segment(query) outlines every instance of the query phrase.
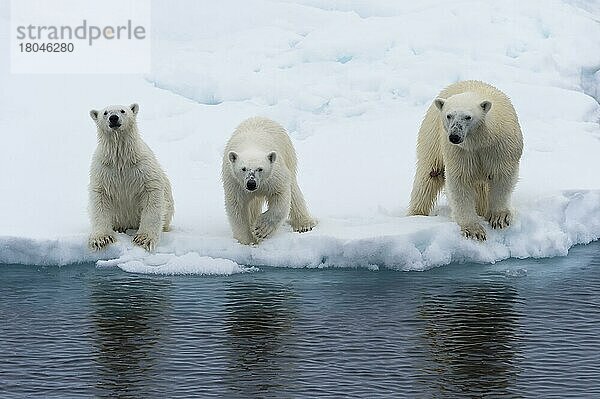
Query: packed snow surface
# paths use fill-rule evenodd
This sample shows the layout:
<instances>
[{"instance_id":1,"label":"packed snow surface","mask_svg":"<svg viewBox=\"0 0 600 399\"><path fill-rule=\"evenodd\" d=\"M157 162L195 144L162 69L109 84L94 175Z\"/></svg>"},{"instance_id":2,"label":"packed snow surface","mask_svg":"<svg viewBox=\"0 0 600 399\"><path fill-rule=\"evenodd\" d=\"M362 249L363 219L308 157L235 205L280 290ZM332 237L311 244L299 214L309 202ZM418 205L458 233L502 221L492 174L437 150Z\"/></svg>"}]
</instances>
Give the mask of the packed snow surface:
<instances>
[{"instance_id":1,"label":"packed snow surface","mask_svg":"<svg viewBox=\"0 0 600 399\"><path fill-rule=\"evenodd\" d=\"M153 2L151 75L10 75L8 58L0 58L0 201L0 263L55 265L102 260L98 266L118 266L129 272L168 274L229 274L256 270L253 266L310 267L382 267L403 270L422 270L455 262L493 262L509 258L565 256L571 246L600 239L600 178L598 174L600 147L600 1L425 1L413 2L356 0L348 1L297 0L291 1ZM418 127L427 107L444 86L462 79L480 79L493 84L512 97L526 140L519 180L514 196L515 222L507 231L488 231L488 240L482 243L462 238L443 197L431 217L405 217L415 166L415 144ZM140 103L139 125L142 136L156 154L172 182L176 208L172 232L165 233L155 254L149 254L131 244L131 234L118 234L118 243L97 254L88 250L87 188L89 164L96 142L95 127L87 111L111 104L127 104ZM237 124L253 115L264 115L279 121L290 133L299 157L299 183L319 225L311 232L297 235L286 223L273 237L256 246L243 246L233 241L224 210L219 168L225 142ZM8 2L0 3L0 25L9 24ZM8 31L0 31L0 52L8 54Z\"/></svg>"}]
</instances>

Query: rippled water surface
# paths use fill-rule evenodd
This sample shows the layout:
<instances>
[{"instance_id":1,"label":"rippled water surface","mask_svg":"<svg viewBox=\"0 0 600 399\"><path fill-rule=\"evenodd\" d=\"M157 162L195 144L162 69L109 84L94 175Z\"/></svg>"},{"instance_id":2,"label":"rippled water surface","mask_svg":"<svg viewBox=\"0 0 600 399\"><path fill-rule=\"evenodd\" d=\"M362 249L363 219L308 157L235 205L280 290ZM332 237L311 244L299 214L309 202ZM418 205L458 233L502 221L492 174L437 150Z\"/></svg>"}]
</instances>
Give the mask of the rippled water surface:
<instances>
[{"instance_id":1,"label":"rippled water surface","mask_svg":"<svg viewBox=\"0 0 600 399\"><path fill-rule=\"evenodd\" d=\"M128 274L117 269L98 269L91 265L56 267L0 266L0 397L186 397L393 397L600 397L600 243L574 248L568 257L548 260L507 261L494 265L452 265L424 272L369 271L365 270L261 268L259 272L223 277L181 276L149 276Z\"/></svg>"}]
</instances>

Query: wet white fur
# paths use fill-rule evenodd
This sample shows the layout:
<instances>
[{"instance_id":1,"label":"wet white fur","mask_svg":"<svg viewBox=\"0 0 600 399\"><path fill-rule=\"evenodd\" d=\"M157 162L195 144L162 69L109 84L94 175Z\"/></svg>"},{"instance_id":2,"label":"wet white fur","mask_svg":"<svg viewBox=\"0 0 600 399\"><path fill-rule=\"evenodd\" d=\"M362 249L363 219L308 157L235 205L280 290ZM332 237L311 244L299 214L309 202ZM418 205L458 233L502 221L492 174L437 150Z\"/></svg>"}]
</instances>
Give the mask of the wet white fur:
<instances>
[{"instance_id":1,"label":"wet white fur","mask_svg":"<svg viewBox=\"0 0 600 399\"><path fill-rule=\"evenodd\" d=\"M89 211L92 227L89 243L91 249L101 249L108 244L115 241L114 231L124 232L128 229L139 229L132 242L150 251L154 249L159 239L161 231L168 231L174 211L174 205L169 181L151 150L141 138L138 131L136 120L138 109L137 103L130 106L111 106L99 111L91 110L90 114L97 126L98 145L92 159L90 174L89 199ZM108 118L114 112L122 119L122 126L116 132L108 126ZM104 115L105 110L109 115Z\"/></svg>"},{"instance_id":2,"label":"wet white fur","mask_svg":"<svg viewBox=\"0 0 600 399\"><path fill-rule=\"evenodd\" d=\"M294 231L303 232L310 230L317 224L309 213L302 193L296 179L297 157L291 141L284 128L275 122L266 118L254 117L244 121L237 127L225 148L222 164L222 177L225 195L225 207L234 236L241 244L250 244L257 243L268 236L289 216L291 225ZM257 189L251 192L246 189L245 182L250 169L256 174ZM265 200L268 206L267 212L261 213ZM274 152L273 163L268 157ZM241 171L244 167L246 172Z\"/></svg>"},{"instance_id":3,"label":"wet white fur","mask_svg":"<svg viewBox=\"0 0 600 399\"><path fill-rule=\"evenodd\" d=\"M429 215L442 188L447 184L446 191L454 220L459 224L464 235L482 240L486 238L485 230L479 221L478 215L485 217L494 228L504 228L511 223L510 197L518 178L519 163L523 147L522 135L517 116L509 98L494 86L478 81L463 81L448 86L437 97L443 100L430 106L420 127L417 144L417 167L409 209L409 215ZM458 145L450 143L446 129L445 117L448 112L464 112L473 116L473 122L463 142ZM481 104L485 101L492 102L487 114Z\"/></svg>"}]
</instances>

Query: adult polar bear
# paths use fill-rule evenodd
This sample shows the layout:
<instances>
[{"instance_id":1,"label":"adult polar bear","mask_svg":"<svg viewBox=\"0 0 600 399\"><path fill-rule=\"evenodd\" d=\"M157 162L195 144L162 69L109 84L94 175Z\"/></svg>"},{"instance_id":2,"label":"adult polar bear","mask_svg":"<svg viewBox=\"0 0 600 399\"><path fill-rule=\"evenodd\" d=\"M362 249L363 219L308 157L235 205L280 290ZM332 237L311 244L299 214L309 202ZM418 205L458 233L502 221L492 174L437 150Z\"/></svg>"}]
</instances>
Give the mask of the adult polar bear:
<instances>
[{"instance_id":1,"label":"adult polar bear","mask_svg":"<svg viewBox=\"0 0 600 399\"><path fill-rule=\"evenodd\" d=\"M237 127L225 148L222 164L222 177L224 189L226 209L234 236L241 244L250 244L257 243L271 234L285 219L289 215L292 229L297 232L305 232L311 230L317 224L309 213L302 193L296 179L297 158L291 141L283 127L271 120L261 117L254 117L244 121ZM268 210L261 214L266 199Z\"/></svg>"},{"instance_id":2,"label":"adult polar bear","mask_svg":"<svg viewBox=\"0 0 600 399\"><path fill-rule=\"evenodd\" d=\"M509 98L497 88L481 81L463 81L451 85L444 89L428 110L419 130L417 146L417 167L409 209L409 215L429 215L439 193L447 180L447 194L454 220L459 224L464 236L482 240L486 240L486 233L477 216L484 216L494 228L504 228L511 224L510 197L518 178L518 169L523 147L522 135L517 116Z\"/></svg>"},{"instance_id":3,"label":"adult polar bear","mask_svg":"<svg viewBox=\"0 0 600 399\"><path fill-rule=\"evenodd\" d=\"M92 232L89 238L89 247L94 250L99 250L116 241L114 230L124 232L128 229L139 229L133 239L134 243L150 251L154 249L158 241L161 231L168 231L174 211L174 205L169 181L151 150L141 138L138 131L136 120L139 108L136 103L129 106L112 105L102 110L91 110L90 115L97 125L98 146L93 156L90 172L89 201L89 209L92 226Z\"/></svg>"}]
</instances>

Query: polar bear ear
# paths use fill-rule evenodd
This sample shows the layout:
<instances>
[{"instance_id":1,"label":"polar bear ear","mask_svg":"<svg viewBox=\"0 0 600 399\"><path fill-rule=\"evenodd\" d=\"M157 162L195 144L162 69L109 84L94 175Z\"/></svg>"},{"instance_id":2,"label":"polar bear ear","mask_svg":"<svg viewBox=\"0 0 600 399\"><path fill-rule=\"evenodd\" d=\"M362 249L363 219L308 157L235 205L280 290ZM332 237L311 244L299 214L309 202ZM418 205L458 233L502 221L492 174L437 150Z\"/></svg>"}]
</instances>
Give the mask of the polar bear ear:
<instances>
[{"instance_id":1,"label":"polar bear ear","mask_svg":"<svg viewBox=\"0 0 600 399\"><path fill-rule=\"evenodd\" d=\"M267 157L270 162L270 163L274 163L277 157L277 156L276 152L273 151L268 154Z\"/></svg>"},{"instance_id":2,"label":"polar bear ear","mask_svg":"<svg viewBox=\"0 0 600 399\"><path fill-rule=\"evenodd\" d=\"M138 115L137 114L139 110L139 105L136 103L134 103L130 105L130 109L131 109L134 115Z\"/></svg>"},{"instance_id":3,"label":"polar bear ear","mask_svg":"<svg viewBox=\"0 0 600 399\"><path fill-rule=\"evenodd\" d=\"M436 98L434 101L435 106L441 111L445 103L445 100L441 98Z\"/></svg>"},{"instance_id":4,"label":"polar bear ear","mask_svg":"<svg viewBox=\"0 0 600 399\"><path fill-rule=\"evenodd\" d=\"M238 158L238 154L234 151L230 151L228 154L228 158L231 163L235 163Z\"/></svg>"},{"instance_id":5,"label":"polar bear ear","mask_svg":"<svg viewBox=\"0 0 600 399\"><path fill-rule=\"evenodd\" d=\"M484 101L479 104L484 112L484 114L488 112L491 108L492 104L490 101Z\"/></svg>"},{"instance_id":6,"label":"polar bear ear","mask_svg":"<svg viewBox=\"0 0 600 399\"><path fill-rule=\"evenodd\" d=\"M99 111L95 110L91 110L89 113L91 117L94 121L97 121L98 117Z\"/></svg>"}]
</instances>

